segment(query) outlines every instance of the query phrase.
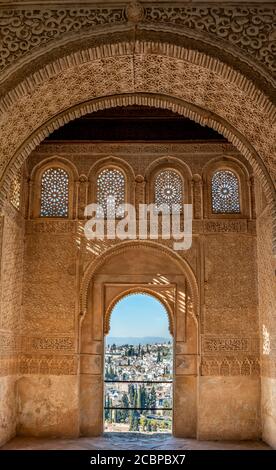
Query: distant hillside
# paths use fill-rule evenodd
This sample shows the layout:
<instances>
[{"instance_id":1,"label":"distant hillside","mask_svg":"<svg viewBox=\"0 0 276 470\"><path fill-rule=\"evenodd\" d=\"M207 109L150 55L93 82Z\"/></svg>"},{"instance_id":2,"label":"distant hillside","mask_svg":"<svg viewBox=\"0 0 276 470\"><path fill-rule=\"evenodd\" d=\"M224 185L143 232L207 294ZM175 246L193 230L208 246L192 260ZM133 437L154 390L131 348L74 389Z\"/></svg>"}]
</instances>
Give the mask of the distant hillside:
<instances>
[{"instance_id":1,"label":"distant hillside","mask_svg":"<svg viewBox=\"0 0 276 470\"><path fill-rule=\"evenodd\" d=\"M152 337L148 336L150 337L107 337L105 342L109 345L115 344L118 345L122 345L127 344L132 345L147 344L166 343L171 340L170 338L160 337Z\"/></svg>"}]
</instances>

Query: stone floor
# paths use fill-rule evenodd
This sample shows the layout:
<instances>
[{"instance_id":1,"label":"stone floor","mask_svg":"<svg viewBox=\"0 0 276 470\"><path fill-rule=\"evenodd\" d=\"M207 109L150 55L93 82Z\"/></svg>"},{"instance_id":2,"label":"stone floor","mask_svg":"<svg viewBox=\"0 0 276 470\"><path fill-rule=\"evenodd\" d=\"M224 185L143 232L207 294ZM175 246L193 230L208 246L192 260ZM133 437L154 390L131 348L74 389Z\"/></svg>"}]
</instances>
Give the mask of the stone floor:
<instances>
[{"instance_id":1,"label":"stone floor","mask_svg":"<svg viewBox=\"0 0 276 470\"><path fill-rule=\"evenodd\" d=\"M13 439L1 448L1 450L159 450L253 450L268 450L271 448L261 441L254 442L252 441L199 441L192 439L185 439L175 438L170 435L159 434L151 435L127 433L110 433L101 437L93 438L63 439L31 438L17 437Z\"/></svg>"}]
</instances>

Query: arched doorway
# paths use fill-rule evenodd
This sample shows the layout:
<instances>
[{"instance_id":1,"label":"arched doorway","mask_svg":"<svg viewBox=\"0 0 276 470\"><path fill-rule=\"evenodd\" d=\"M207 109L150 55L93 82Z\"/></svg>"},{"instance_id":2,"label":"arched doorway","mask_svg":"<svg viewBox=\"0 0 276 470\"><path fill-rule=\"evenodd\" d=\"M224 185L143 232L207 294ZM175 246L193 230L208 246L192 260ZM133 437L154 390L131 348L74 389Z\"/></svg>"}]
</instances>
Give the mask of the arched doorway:
<instances>
[{"instance_id":1,"label":"arched doorway","mask_svg":"<svg viewBox=\"0 0 276 470\"><path fill-rule=\"evenodd\" d=\"M160 300L148 293L133 292L127 296L123 296L114 306L111 313L110 329L105 338L105 345L104 376L105 381L104 398L104 430L110 432L140 432L145 433L161 432L172 433L173 387L173 338L170 332L171 314Z\"/></svg>"},{"instance_id":2,"label":"arched doorway","mask_svg":"<svg viewBox=\"0 0 276 470\"><path fill-rule=\"evenodd\" d=\"M174 364L174 407L173 432L174 436L196 437L197 427L197 383L199 358L198 353L198 328L197 315L198 301L197 286L193 272L186 261L169 249L155 242L139 242L122 242L117 247L109 249L96 264L91 264L87 269L82 287L82 298L84 315L81 326L80 361L80 435L101 435L104 430L104 405L103 401L104 387L104 345L105 335L109 332L111 315L115 305L124 297L139 293L151 295L162 303L168 312L170 333L174 336L173 360Z\"/></svg>"}]
</instances>

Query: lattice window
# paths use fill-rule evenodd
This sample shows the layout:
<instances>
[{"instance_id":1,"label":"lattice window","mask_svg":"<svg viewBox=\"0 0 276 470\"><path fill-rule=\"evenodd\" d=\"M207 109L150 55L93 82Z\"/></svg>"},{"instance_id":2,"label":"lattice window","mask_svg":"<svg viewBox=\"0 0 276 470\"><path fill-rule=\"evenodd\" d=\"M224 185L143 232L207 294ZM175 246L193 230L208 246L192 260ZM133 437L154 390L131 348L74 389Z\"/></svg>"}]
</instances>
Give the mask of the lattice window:
<instances>
[{"instance_id":1,"label":"lattice window","mask_svg":"<svg viewBox=\"0 0 276 470\"><path fill-rule=\"evenodd\" d=\"M42 176L41 183L41 206L40 215L43 217L68 217L68 207L69 185L69 178L68 174L64 169L60 168L50 168L45 170Z\"/></svg>"},{"instance_id":2,"label":"lattice window","mask_svg":"<svg viewBox=\"0 0 276 470\"><path fill-rule=\"evenodd\" d=\"M238 179L234 173L228 170L219 170L214 173L212 179L212 209L213 213L240 213L240 198L239 183Z\"/></svg>"},{"instance_id":3,"label":"lattice window","mask_svg":"<svg viewBox=\"0 0 276 470\"><path fill-rule=\"evenodd\" d=\"M172 170L163 170L156 176L155 183L155 203L158 210L159 205L165 204L168 206L168 210L171 214L173 208L175 212L181 211L183 200L183 191L182 187L183 185L182 180L180 176L176 171Z\"/></svg>"},{"instance_id":4,"label":"lattice window","mask_svg":"<svg viewBox=\"0 0 276 470\"><path fill-rule=\"evenodd\" d=\"M9 199L11 204L18 210L20 209L21 189L21 175L19 172L18 174L14 176L12 182L11 180Z\"/></svg>"},{"instance_id":5,"label":"lattice window","mask_svg":"<svg viewBox=\"0 0 276 470\"><path fill-rule=\"evenodd\" d=\"M118 205L125 203L125 178L123 174L120 170L113 168L108 169L104 169L98 176L97 181L97 203L100 204L103 210L103 215L113 217L117 214L117 217L121 217L124 215L124 211L120 209L118 211Z\"/></svg>"}]
</instances>

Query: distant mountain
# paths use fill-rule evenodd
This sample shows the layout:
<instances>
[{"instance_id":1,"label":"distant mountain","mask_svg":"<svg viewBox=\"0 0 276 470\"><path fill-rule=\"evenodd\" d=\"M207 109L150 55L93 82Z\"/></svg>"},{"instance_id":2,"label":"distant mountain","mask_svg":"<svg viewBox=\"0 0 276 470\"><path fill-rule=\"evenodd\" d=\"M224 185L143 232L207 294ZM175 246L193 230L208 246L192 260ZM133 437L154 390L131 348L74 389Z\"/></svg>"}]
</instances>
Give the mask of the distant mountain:
<instances>
[{"instance_id":1,"label":"distant mountain","mask_svg":"<svg viewBox=\"0 0 276 470\"><path fill-rule=\"evenodd\" d=\"M171 340L170 338L162 337L154 337L148 336L150 337L107 337L105 342L109 345L115 344L120 346L126 344L132 345L147 344L166 343Z\"/></svg>"}]
</instances>

